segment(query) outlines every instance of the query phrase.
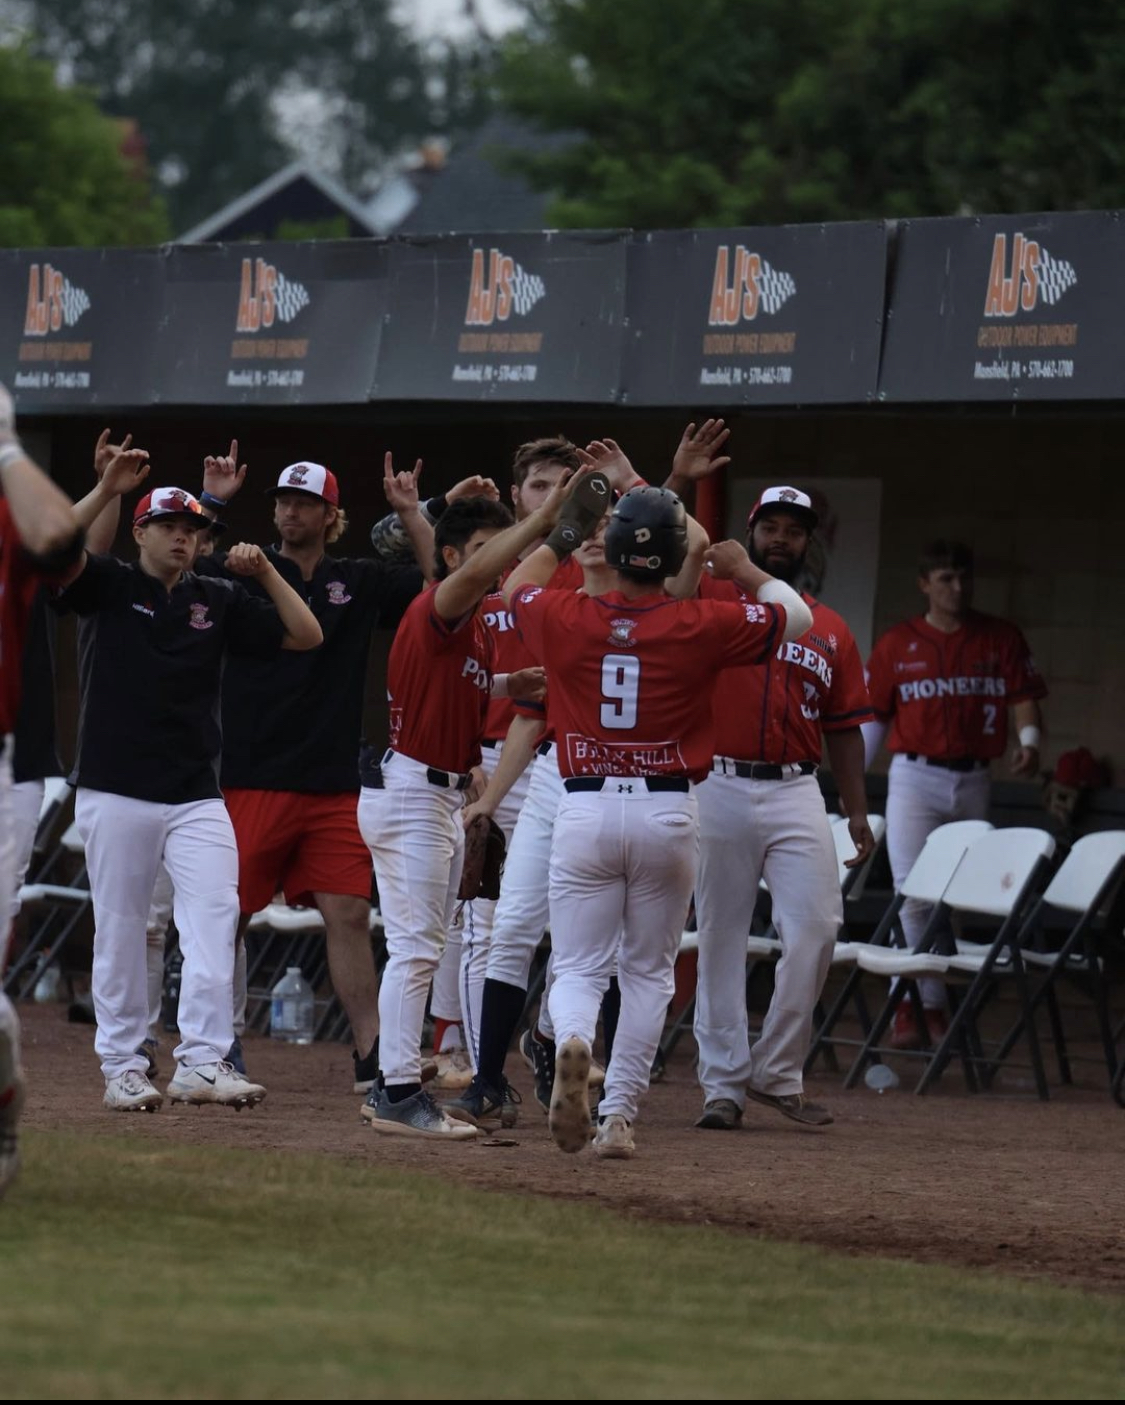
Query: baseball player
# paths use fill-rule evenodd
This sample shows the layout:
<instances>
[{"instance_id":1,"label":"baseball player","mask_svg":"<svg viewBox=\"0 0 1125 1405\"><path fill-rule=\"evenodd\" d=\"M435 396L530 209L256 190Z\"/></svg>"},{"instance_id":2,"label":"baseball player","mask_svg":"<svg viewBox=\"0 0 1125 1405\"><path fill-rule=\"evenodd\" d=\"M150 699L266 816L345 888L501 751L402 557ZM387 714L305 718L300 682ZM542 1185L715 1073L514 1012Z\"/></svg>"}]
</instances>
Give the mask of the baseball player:
<instances>
[{"instance_id":1,"label":"baseball player","mask_svg":"<svg viewBox=\"0 0 1125 1405\"><path fill-rule=\"evenodd\" d=\"M224 676L222 787L239 846L240 933L280 888L291 905L316 905L325 921L328 962L333 985L348 1015L354 1039L354 1091L368 1091L377 1074L378 988L370 935L371 859L355 820L359 783L356 765L369 649L373 628L394 626L423 583L417 565L329 555L347 526L335 473L317 462L301 461L285 468L267 492L273 499L278 543L264 553L274 569L307 603L323 632L324 644L314 652L232 658ZM219 513L241 486L246 469L238 466L237 439L226 455L205 458L203 506ZM403 513L404 528L424 558L432 556L432 530L418 513ZM243 976L236 1022L241 1026L245 1003L244 948L239 942ZM220 575L228 570L228 560L216 555L202 569ZM384 486L396 479L389 453L384 460ZM231 1052L240 1061L240 1042Z\"/></svg>"},{"instance_id":2,"label":"baseball player","mask_svg":"<svg viewBox=\"0 0 1125 1405\"><path fill-rule=\"evenodd\" d=\"M673 984L673 969L695 876L699 840L695 785L707 776L713 754L711 696L717 672L730 665L762 663L780 643L805 631L812 616L797 594L753 565L737 543L722 543L707 553L714 575L736 579L759 599L749 604L671 598L662 584L681 570L687 554L687 519L681 501L666 489L634 488L619 501L605 534L605 556L616 573L616 588L600 598L542 589L555 569L549 542L525 560L504 586L517 626L534 656L550 663L549 704L558 739L558 764L565 792L556 818L551 858L549 898L555 975L548 1004L559 1047L548 1126L561 1150L579 1152L591 1138L588 1081L596 1019L613 961L617 962L622 1005L601 1107L594 1149L601 1158L628 1158L635 1152L632 1124L649 1077Z\"/></svg>"},{"instance_id":3,"label":"baseball player","mask_svg":"<svg viewBox=\"0 0 1125 1405\"><path fill-rule=\"evenodd\" d=\"M539 509L514 526L508 509L487 498L466 499L449 507L435 526L436 584L410 606L396 636L389 659L390 745L381 762L366 773L359 808L360 826L372 850L389 951L380 994L382 1087L373 1089L361 1113L376 1132L453 1141L476 1135L476 1127L448 1119L421 1086L419 1044L427 994L451 921L465 843L460 811L471 768L479 763L481 738L491 689L493 662L491 639L479 606L507 565L527 547L552 531L576 544L581 535L570 519L558 521L565 493L560 482ZM588 514L586 475L580 475L567 491L569 509Z\"/></svg>"},{"instance_id":4,"label":"baseball player","mask_svg":"<svg viewBox=\"0 0 1125 1405\"><path fill-rule=\"evenodd\" d=\"M697 1127L732 1130L741 1122L747 1097L805 1125L826 1125L834 1119L826 1109L804 1098L802 1070L813 1018L843 916L834 842L816 774L824 744L840 791L856 853L850 865L862 863L875 847L866 811L862 723L871 719L861 660L851 632L838 613L804 593L812 622L806 631L780 645L762 667L729 669L720 675L714 696L715 753L708 782L700 791L700 861L695 893L699 951L694 1031L699 1051L698 1074L706 1102ZM747 525L747 551L753 564L790 585L799 578L817 521L809 496L797 488L781 486L767 488L753 507ZM772 897L774 921L784 949L775 969L775 988L760 1037L749 1046L745 980L747 931L763 875ZM751 597L733 582L703 579L702 597L747 602Z\"/></svg>"},{"instance_id":5,"label":"baseball player","mask_svg":"<svg viewBox=\"0 0 1125 1405\"><path fill-rule=\"evenodd\" d=\"M933 828L954 820L988 817L990 764L1007 749L1009 708L1013 709L1019 744L1009 764L1015 776L1032 777L1038 771L1042 721L1039 702L1048 692L1020 630L1009 622L973 610L973 552L963 543L942 540L931 543L920 557L918 583L927 605L925 613L892 627L876 642L868 663L868 683L875 719L864 728L868 765L886 737L891 756L886 814L888 852L896 888L904 880ZM921 980L922 1016L905 1000L896 1012L891 1046L908 1049L939 1042L947 1028L945 988L940 979ZM908 900L900 913L906 938L913 948L929 918L926 905Z\"/></svg>"},{"instance_id":6,"label":"baseball player","mask_svg":"<svg viewBox=\"0 0 1125 1405\"><path fill-rule=\"evenodd\" d=\"M5 387L0 385L0 564L0 915L0 975L5 966L10 928L7 918L15 885L16 856L11 807L12 736L20 708L22 666L30 611L41 582L69 569L82 549L83 539L69 500L25 453L16 434L13 404ZM19 1021L11 1000L0 989L0 1198L7 1190L19 1170L17 1126L27 1092L21 1066Z\"/></svg>"},{"instance_id":7,"label":"baseball player","mask_svg":"<svg viewBox=\"0 0 1125 1405\"><path fill-rule=\"evenodd\" d=\"M227 556L231 571L258 579L269 600L256 599L241 584L193 574L199 532L208 524L199 502L182 489L160 487L141 498L132 522L140 559L133 565L84 552L58 600L59 608L87 617L79 657L80 705L77 758L71 780L77 787L75 817L85 848L95 915L93 994L98 1026L95 1044L106 1081L105 1106L115 1110L155 1110L163 1101L144 1071L148 1062L140 1048L147 1029L145 926L159 864L163 858L174 883L176 920L184 960L177 1069L166 1091L173 1101L250 1106L264 1098L265 1089L244 1079L224 1060L232 1042L232 981L237 904L237 848L218 784L220 678L228 655L314 649L323 637L314 616L255 546L241 545ZM132 449L115 456L95 490L74 510L83 525L147 475L144 451Z\"/></svg>"}]
</instances>

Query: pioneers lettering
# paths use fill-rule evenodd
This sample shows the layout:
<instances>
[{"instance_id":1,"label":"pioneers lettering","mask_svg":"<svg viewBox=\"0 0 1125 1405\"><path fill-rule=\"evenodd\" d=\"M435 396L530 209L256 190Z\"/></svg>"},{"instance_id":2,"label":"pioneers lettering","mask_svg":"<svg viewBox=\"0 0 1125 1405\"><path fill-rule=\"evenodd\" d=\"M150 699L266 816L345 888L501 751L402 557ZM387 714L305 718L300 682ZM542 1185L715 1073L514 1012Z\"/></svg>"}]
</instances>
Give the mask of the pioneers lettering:
<instances>
[{"instance_id":1,"label":"pioneers lettering","mask_svg":"<svg viewBox=\"0 0 1125 1405\"><path fill-rule=\"evenodd\" d=\"M975 696L1002 697L1006 696L1006 685L1003 677L971 677L957 676L937 679L929 678L899 683L897 687L899 700L903 703L934 698Z\"/></svg>"}]
</instances>

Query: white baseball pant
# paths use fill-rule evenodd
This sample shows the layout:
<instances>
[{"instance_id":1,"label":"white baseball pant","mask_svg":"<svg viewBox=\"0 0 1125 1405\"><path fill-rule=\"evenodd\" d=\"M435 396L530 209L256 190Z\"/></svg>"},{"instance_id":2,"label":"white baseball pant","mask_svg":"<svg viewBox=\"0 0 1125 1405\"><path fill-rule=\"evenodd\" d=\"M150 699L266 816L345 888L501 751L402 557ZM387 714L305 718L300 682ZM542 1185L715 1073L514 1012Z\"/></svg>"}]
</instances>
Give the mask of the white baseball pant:
<instances>
[{"instance_id":1,"label":"white baseball pant","mask_svg":"<svg viewBox=\"0 0 1125 1405\"><path fill-rule=\"evenodd\" d=\"M428 767L399 753L389 752L382 762L383 789L362 788L358 808L359 828L372 853L388 953L380 990L380 1069L388 1086L421 1083L420 1044L427 996L443 950L454 911L464 851L464 834L460 816L463 794L455 788L435 786L427 778Z\"/></svg>"},{"instance_id":2,"label":"white baseball pant","mask_svg":"<svg viewBox=\"0 0 1125 1405\"><path fill-rule=\"evenodd\" d=\"M462 953L462 918L455 908L455 914L448 931L445 946L434 976L430 1004L431 1016L455 1024L462 1022L462 1013L460 989L460 976Z\"/></svg>"},{"instance_id":3,"label":"white baseball pant","mask_svg":"<svg viewBox=\"0 0 1125 1405\"><path fill-rule=\"evenodd\" d=\"M842 919L842 901L835 851L823 797L815 776L795 774L779 780L754 780L715 771L700 789L700 862L695 894L699 949L694 1031L699 1051L698 1075L707 1101L723 1098L745 1106L747 1085L777 1096L797 1094L803 1091L802 1066L808 1049L815 1006L823 986ZM750 1050L745 988L748 932L763 875L772 897L774 922L784 951L775 968L775 987L762 1032Z\"/></svg>"},{"instance_id":4,"label":"white baseball pant","mask_svg":"<svg viewBox=\"0 0 1125 1405\"><path fill-rule=\"evenodd\" d=\"M498 900L478 898L463 904L460 917L461 951L460 976L460 1010L469 1053L475 1070L478 1062L482 999L485 979L488 974L489 956ZM528 792L532 767L528 766L494 812L494 821L504 832L506 846L510 848L515 827ZM498 747L482 749L482 768L486 777L491 777L499 763L500 751Z\"/></svg>"},{"instance_id":5,"label":"white baseball pant","mask_svg":"<svg viewBox=\"0 0 1125 1405\"><path fill-rule=\"evenodd\" d=\"M16 837L12 820L12 788L11 771L12 739L10 735L4 738L0 760L0 914L9 912L16 885ZM13 1086L21 1071L19 1023L15 1008L9 997L0 990L0 1098L11 1097L15 1090ZM7 920L0 922L0 978L5 971L11 924Z\"/></svg>"},{"instance_id":6,"label":"white baseball pant","mask_svg":"<svg viewBox=\"0 0 1125 1405\"><path fill-rule=\"evenodd\" d=\"M41 779L11 784L11 821L15 851L15 868L12 883L10 909L13 921L18 915L20 910L20 890L24 882L33 852L45 793L45 782Z\"/></svg>"},{"instance_id":7,"label":"white baseball pant","mask_svg":"<svg viewBox=\"0 0 1125 1405\"><path fill-rule=\"evenodd\" d=\"M918 857L929 834L940 825L957 820L988 818L990 803L990 773L987 767L968 772L954 772L941 767L927 765L924 759L911 761L902 753L893 755L889 769L886 814L888 856L896 889L901 885ZM912 899L903 903L900 916L908 945L913 949L921 937L932 910L928 904ZM940 978L928 977L918 981L923 1003L927 1008L945 1008L946 990Z\"/></svg>"},{"instance_id":8,"label":"white baseball pant","mask_svg":"<svg viewBox=\"0 0 1125 1405\"><path fill-rule=\"evenodd\" d=\"M674 970L698 863L698 808L694 792L650 792L642 779L610 777L601 791L565 792L556 817L550 868L550 918L555 978L547 999L558 1043L577 1037L592 1047L601 1004L616 958L621 997L620 1015L599 1114L620 1114L632 1123L645 1092L674 987Z\"/></svg>"},{"instance_id":9,"label":"white baseball pant","mask_svg":"<svg viewBox=\"0 0 1125 1405\"><path fill-rule=\"evenodd\" d=\"M233 828L224 803L218 798L171 805L78 787L74 815L85 848L95 919L92 991L97 1019L96 1048L106 1080L132 1069L144 1072L148 1061L137 1052L148 1030L147 950L146 927L159 865L163 859L174 886L174 913L184 962L179 1007L180 1042L173 1055L184 1069L225 1060L233 1039L231 1011L235 934L238 918L238 857Z\"/></svg>"}]
</instances>

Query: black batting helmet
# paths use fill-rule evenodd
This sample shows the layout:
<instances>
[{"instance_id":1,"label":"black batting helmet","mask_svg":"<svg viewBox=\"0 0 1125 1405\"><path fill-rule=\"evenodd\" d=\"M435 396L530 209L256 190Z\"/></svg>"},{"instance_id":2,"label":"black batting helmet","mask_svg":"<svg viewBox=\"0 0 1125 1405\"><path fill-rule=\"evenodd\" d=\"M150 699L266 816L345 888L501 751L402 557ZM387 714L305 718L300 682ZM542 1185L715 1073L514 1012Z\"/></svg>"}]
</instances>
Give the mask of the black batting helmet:
<instances>
[{"instance_id":1,"label":"black batting helmet","mask_svg":"<svg viewBox=\"0 0 1125 1405\"><path fill-rule=\"evenodd\" d=\"M605 531L604 548L607 564L634 577L660 580L678 574L687 554L686 513L680 498L670 491L662 488L644 486L632 489L618 501Z\"/></svg>"}]
</instances>

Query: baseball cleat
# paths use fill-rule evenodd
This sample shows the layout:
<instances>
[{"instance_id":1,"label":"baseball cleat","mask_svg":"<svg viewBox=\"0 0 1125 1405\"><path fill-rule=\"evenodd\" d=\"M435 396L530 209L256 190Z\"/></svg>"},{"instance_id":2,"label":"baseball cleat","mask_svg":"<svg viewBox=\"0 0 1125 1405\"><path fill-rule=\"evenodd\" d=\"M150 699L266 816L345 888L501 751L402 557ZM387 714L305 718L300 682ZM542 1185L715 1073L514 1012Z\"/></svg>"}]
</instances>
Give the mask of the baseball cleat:
<instances>
[{"instance_id":1,"label":"baseball cleat","mask_svg":"<svg viewBox=\"0 0 1125 1405\"><path fill-rule=\"evenodd\" d=\"M466 1122L453 1120L445 1115L429 1093L423 1090L400 1102L391 1102L385 1089L372 1090L359 1115L374 1131L385 1134L452 1142L468 1140L477 1137L477 1127Z\"/></svg>"},{"instance_id":2,"label":"baseball cleat","mask_svg":"<svg viewBox=\"0 0 1125 1405\"><path fill-rule=\"evenodd\" d=\"M546 1114L550 1112L551 1096L555 1075L555 1043L538 1036L530 1026L523 1031L518 1042L518 1051L534 1077L534 1098Z\"/></svg>"},{"instance_id":3,"label":"baseball cleat","mask_svg":"<svg viewBox=\"0 0 1125 1405\"><path fill-rule=\"evenodd\" d=\"M214 1104L235 1107L238 1111L247 1106L252 1107L263 1101L266 1095L265 1088L242 1077L228 1062L221 1061L185 1069L181 1065L166 1090L170 1101L197 1105Z\"/></svg>"},{"instance_id":4,"label":"baseball cleat","mask_svg":"<svg viewBox=\"0 0 1125 1405\"><path fill-rule=\"evenodd\" d=\"M594 1152L600 1159L631 1159L635 1153L635 1143L631 1125L621 1114L608 1114L599 1124L594 1139Z\"/></svg>"},{"instance_id":5,"label":"baseball cleat","mask_svg":"<svg viewBox=\"0 0 1125 1405\"><path fill-rule=\"evenodd\" d=\"M706 1102L702 1114L695 1124L696 1128L724 1130L735 1130L742 1124L743 1111L732 1099L720 1098Z\"/></svg>"},{"instance_id":6,"label":"baseball cleat","mask_svg":"<svg viewBox=\"0 0 1125 1405\"><path fill-rule=\"evenodd\" d=\"M460 1098L444 1104L442 1109L449 1118L481 1127L499 1122L500 1126L507 1129L514 1127L518 1120L518 1105L522 1100L518 1093L505 1078L502 1088L498 1090L484 1083L479 1074L475 1075L469 1086Z\"/></svg>"},{"instance_id":7,"label":"baseball cleat","mask_svg":"<svg viewBox=\"0 0 1125 1405\"><path fill-rule=\"evenodd\" d=\"M156 1112L163 1105L163 1096L151 1083L147 1074L138 1070L129 1070L122 1074L107 1080L103 1104L111 1110Z\"/></svg>"},{"instance_id":8,"label":"baseball cleat","mask_svg":"<svg viewBox=\"0 0 1125 1405\"><path fill-rule=\"evenodd\" d=\"M0 1093L0 1199L17 1176L20 1166L17 1132L17 1123L25 1101L26 1086L22 1076L17 1073L10 1084Z\"/></svg>"},{"instance_id":9,"label":"baseball cleat","mask_svg":"<svg viewBox=\"0 0 1125 1405\"><path fill-rule=\"evenodd\" d=\"M557 1145L565 1152L576 1153L585 1148L592 1136L589 1102L589 1076L591 1053L589 1045L579 1038L571 1037L557 1048L555 1078L548 1117L549 1129Z\"/></svg>"},{"instance_id":10,"label":"baseball cleat","mask_svg":"<svg viewBox=\"0 0 1125 1405\"><path fill-rule=\"evenodd\" d=\"M468 1088L473 1078L472 1064L466 1049L459 1048L436 1054L436 1073L432 1080L432 1087L434 1091L459 1092Z\"/></svg>"},{"instance_id":11,"label":"baseball cleat","mask_svg":"<svg viewBox=\"0 0 1125 1405\"><path fill-rule=\"evenodd\" d=\"M746 1088L747 1097L779 1112L784 1116L805 1126L822 1126L832 1124L834 1120L833 1116L826 1108L808 1101L803 1094L775 1095L758 1091L751 1087Z\"/></svg>"}]
</instances>

